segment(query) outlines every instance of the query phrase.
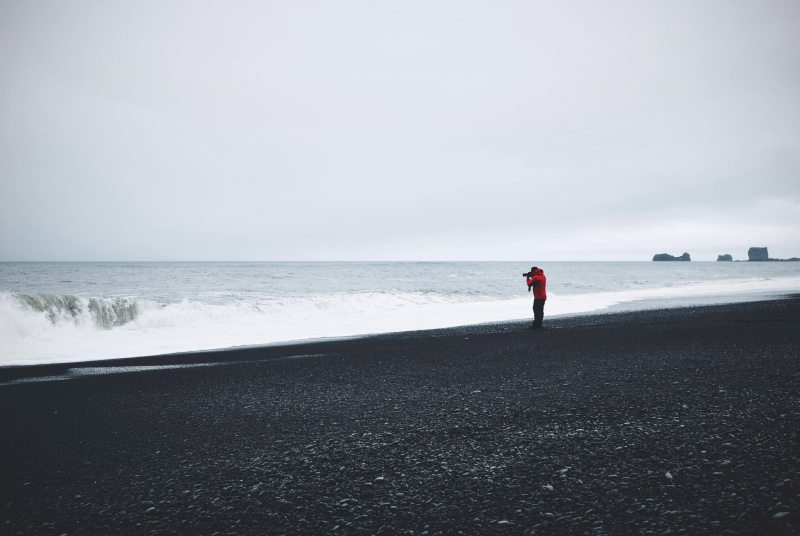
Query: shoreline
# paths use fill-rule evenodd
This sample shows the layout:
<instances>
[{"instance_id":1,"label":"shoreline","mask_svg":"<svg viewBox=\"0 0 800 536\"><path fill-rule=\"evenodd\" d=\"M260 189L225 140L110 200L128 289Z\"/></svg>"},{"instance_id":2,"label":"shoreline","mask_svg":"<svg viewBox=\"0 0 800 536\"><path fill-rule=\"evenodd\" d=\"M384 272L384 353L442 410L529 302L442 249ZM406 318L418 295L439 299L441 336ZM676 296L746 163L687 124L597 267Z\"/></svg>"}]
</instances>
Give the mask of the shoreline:
<instances>
[{"instance_id":1,"label":"shoreline","mask_svg":"<svg viewBox=\"0 0 800 536\"><path fill-rule=\"evenodd\" d=\"M530 324L530 319L496 321L437 328L360 334L281 341L268 343L193 350L126 357L102 358L86 360L0 365L0 388L7 382L26 377L57 376L72 368L92 368L136 366L157 366L152 360L162 360L165 365L179 363L194 364L206 354L228 354L273 349L299 349L307 346L375 338L403 336L408 334L438 336L454 330L469 332L473 330L484 331L496 326L505 331L516 325ZM545 315L546 324L556 328L565 322L570 323L575 319L590 318L596 316L614 315L676 309L695 309L699 307L710 307L776 301L799 298L799 293L765 293L757 295L712 295L705 297L695 297L660 299L645 299L621 303L591 311L551 315Z\"/></svg>"},{"instance_id":2,"label":"shoreline","mask_svg":"<svg viewBox=\"0 0 800 536\"><path fill-rule=\"evenodd\" d=\"M542 331L527 331L525 322L373 336L350 340L173 356L168 364L163 357L135 358L136 366L225 363L221 365L150 369L142 372L79 376L73 380L19 383L0 387L0 525L4 534L216 533L345 534L605 534L674 533L799 534L800 525L800 297L781 300L552 319Z\"/></svg>"}]
</instances>

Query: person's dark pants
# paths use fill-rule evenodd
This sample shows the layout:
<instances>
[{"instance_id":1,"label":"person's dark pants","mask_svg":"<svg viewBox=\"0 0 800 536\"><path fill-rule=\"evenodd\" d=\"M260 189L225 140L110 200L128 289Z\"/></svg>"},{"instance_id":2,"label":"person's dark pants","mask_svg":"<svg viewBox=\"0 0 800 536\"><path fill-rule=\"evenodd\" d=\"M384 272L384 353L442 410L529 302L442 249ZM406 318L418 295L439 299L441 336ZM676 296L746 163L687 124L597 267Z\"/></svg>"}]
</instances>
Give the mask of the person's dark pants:
<instances>
[{"instance_id":1,"label":"person's dark pants","mask_svg":"<svg viewBox=\"0 0 800 536\"><path fill-rule=\"evenodd\" d=\"M543 320L545 300L543 299L535 299L533 303L533 307L534 319L532 326L534 328L541 328Z\"/></svg>"}]
</instances>

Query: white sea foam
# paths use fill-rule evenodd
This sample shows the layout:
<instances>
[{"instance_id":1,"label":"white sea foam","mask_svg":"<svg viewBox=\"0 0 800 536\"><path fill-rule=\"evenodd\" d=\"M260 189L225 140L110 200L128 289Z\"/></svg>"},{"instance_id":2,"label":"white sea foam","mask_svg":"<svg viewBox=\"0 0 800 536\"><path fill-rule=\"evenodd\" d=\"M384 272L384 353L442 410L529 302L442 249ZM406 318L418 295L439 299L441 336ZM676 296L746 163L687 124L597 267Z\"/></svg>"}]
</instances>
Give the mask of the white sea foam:
<instances>
[{"instance_id":1,"label":"white sea foam","mask_svg":"<svg viewBox=\"0 0 800 536\"><path fill-rule=\"evenodd\" d=\"M167 353L308 339L447 327L461 325L530 318L531 295L506 300L486 295L440 294L430 291L418 292L343 292L292 297L251 296L228 303L209 303L193 298L170 303L130 298L82 298L66 295L27 295L0 293L0 365L66 362ZM718 280L669 286L568 294L550 291L546 311L549 316L599 311L616 305L651 300L667 306L674 301L706 301L711 296L722 302L759 295L773 295L800 290L800 277L780 277Z\"/></svg>"}]
</instances>

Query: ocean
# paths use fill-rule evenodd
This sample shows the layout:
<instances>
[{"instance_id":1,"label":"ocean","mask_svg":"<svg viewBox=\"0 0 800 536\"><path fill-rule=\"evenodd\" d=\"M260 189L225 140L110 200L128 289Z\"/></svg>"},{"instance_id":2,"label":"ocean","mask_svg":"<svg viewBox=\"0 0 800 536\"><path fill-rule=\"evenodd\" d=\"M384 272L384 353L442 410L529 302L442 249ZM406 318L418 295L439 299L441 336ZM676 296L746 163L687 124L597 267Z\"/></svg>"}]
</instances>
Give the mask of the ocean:
<instances>
[{"instance_id":1,"label":"ocean","mask_svg":"<svg viewBox=\"0 0 800 536\"><path fill-rule=\"evenodd\" d=\"M531 266L521 262L278 262L60 263L0 263L0 366L84 361L348 336L445 327L531 318L531 298L522 276ZM544 318L560 315L763 299L800 291L800 263L696 262L540 262L548 278L548 298Z\"/></svg>"}]
</instances>

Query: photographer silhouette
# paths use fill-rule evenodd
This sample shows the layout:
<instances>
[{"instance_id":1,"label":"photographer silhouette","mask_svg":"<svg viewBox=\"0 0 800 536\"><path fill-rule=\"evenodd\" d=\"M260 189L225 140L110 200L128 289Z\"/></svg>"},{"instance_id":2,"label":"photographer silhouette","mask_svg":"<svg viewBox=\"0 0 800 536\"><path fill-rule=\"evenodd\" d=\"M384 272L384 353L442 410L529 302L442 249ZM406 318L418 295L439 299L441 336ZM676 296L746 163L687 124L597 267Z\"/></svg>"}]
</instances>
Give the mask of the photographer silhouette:
<instances>
[{"instance_id":1,"label":"photographer silhouette","mask_svg":"<svg viewBox=\"0 0 800 536\"><path fill-rule=\"evenodd\" d=\"M546 276L541 268L534 266L530 272L523 274L526 279L529 293L532 289L534 298L533 305L534 321L529 329L541 329L544 315L543 311L545 302L547 298L546 289Z\"/></svg>"}]
</instances>

